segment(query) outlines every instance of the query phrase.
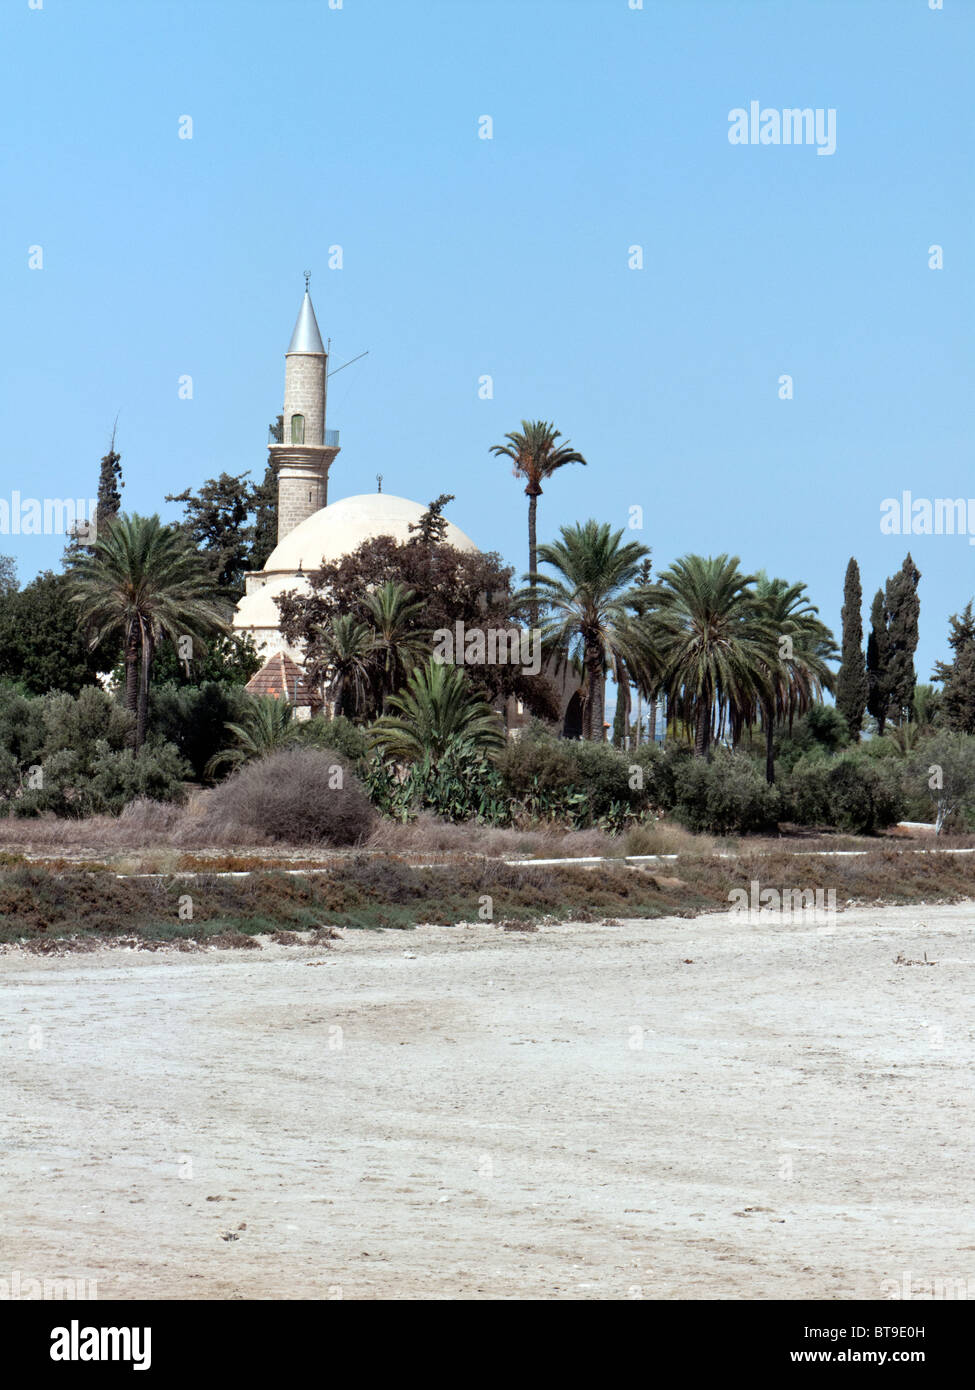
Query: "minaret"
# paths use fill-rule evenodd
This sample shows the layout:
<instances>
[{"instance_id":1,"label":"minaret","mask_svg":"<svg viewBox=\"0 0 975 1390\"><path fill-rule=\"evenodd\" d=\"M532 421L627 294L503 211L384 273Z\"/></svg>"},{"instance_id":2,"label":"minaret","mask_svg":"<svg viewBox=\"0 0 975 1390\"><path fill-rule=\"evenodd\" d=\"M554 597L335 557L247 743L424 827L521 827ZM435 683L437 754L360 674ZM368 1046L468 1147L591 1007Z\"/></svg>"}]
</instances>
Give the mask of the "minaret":
<instances>
[{"instance_id":1,"label":"minaret","mask_svg":"<svg viewBox=\"0 0 975 1390\"><path fill-rule=\"evenodd\" d=\"M282 442L268 445L278 478L278 543L306 518L327 505L328 470L339 451L337 431L325 431L328 357L319 330L308 287L309 276L307 272L305 292L286 357Z\"/></svg>"}]
</instances>

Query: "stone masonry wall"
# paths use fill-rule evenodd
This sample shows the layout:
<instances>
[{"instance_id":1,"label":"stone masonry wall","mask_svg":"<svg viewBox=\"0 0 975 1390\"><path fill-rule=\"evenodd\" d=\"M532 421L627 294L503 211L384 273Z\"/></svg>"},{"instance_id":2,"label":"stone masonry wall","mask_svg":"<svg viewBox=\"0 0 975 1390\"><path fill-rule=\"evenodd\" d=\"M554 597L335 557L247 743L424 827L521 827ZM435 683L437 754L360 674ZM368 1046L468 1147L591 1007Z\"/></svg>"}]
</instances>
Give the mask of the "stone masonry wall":
<instances>
[{"instance_id":1,"label":"stone masonry wall","mask_svg":"<svg viewBox=\"0 0 975 1390\"><path fill-rule=\"evenodd\" d=\"M291 418L293 414L302 414L305 420L304 443L308 445L324 445L326 376L327 358L323 355L299 354L287 354L286 359L286 372L284 410L284 436L282 442L286 445L291 443Z\"/></svg>"}]
</instances>

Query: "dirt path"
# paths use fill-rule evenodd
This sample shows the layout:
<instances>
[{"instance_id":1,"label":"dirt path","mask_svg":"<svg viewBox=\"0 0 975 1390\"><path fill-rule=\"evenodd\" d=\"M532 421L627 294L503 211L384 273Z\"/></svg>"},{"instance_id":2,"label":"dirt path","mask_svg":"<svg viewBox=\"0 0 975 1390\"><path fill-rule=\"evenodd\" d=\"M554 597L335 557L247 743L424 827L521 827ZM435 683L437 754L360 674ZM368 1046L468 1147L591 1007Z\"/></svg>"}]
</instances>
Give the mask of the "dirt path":
<instances>
[{"instance_id":1,"label":"dirt path","mask_svg":"<svg viewBox=\"0 0 975 1390\"><path fill-rule=\"evenodd\" d=\"M64 959L0 956L0 1278L96 1278L99 1297L220 1298L817 1298L882 1297L884 1280L969 1279L975 1297L972 1058L975 1035L975 904L842 913L834 936L804 925L740 927L723 916L504 933L490 926L345 935L332 949L284 947L200 955L108 951ZM926 953L934 966L893 964Z\"/></svg>"}]
</instances>

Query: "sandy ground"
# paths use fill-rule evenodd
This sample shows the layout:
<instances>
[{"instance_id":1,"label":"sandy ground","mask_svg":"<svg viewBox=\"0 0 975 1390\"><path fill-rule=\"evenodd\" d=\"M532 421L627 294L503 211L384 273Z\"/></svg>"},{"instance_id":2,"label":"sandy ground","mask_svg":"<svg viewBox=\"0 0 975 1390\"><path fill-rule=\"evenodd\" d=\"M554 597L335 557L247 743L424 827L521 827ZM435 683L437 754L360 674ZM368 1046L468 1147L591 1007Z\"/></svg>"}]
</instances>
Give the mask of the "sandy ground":
<instances>
[{"instance_id":1,"label":"sandy ground","mask_svg":"<svg viewBox=\"0 0 975 1390\"><path fill-rule=\"evenodd\" d=\"M842 913L833 936L807 925L737 925L722 916L506 933L489 926L346 934L333 948L289 947L198 955L112 951L50 960L13 953L0 957L0 1277L96 1279L99 1298L880 1298L884 1279L975 1279L972 1163L975 904ZM924 958L936 965L895 965L894 957Z\"/></svg>"}]
</instances>

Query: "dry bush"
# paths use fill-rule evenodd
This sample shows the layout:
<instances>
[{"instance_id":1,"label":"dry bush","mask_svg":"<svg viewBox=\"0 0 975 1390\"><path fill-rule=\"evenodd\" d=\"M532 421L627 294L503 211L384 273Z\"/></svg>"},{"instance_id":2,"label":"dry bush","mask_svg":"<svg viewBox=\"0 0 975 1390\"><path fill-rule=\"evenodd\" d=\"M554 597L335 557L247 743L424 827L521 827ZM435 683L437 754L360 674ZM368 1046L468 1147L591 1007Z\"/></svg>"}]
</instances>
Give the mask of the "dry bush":
<instances>
[{"instance_id":1,"label":"dry bush","mask_svg":"<svg viewBox=\"0 0 975 1390\"><path fill-rule=\"evenodd\" d=\"M628 856L679 854L709 854L715 851L714 837L689 831L675 822L658 821L652 825L634 825L622 837L623 853Z\"/></svg>"},{"instance_id":2,"label":"dry bush","mask_svg":"<svg viewBox=\"0 0 975 1390\"><path fill-rule=\"evenodd\" d=\"M117 819L118 828L123 833L130 830L142 836L170 835L183 818L183 809L178 805L141 798L128 803L122 810Z\"/></svg>"},{"instance_id":3,"label":"dry bush","mask_svg":"<svg viewBox=\"0 0 975 1390\"><path fill-rule=\"evenodd\" d=\"M378 819L366 793L347 762L332 750L294 747L247 764L213 791L199 817L199 828L211 841L216 835L224 845L235 828L246 836L264 835L276 842L346 846L363 842Z\"/></svg>"},{"instance_id":4,"label":"dry bush","mask_svg":"<svg viewBox=\"0 0 975 1390\"><path fill-rule=\"evenodd\" d=\"M367 844L371 850L409 855L438 853L468 853L501 858L537 857L549 858L608 855L618 852L619 841L599 830L568 831L553 827L542 830L521 830L478 825L470 823L455 824L441 820L429 812L421 812L414 821L405 824L384 819L377 825Z\"/></svg>"}]
</instances>

